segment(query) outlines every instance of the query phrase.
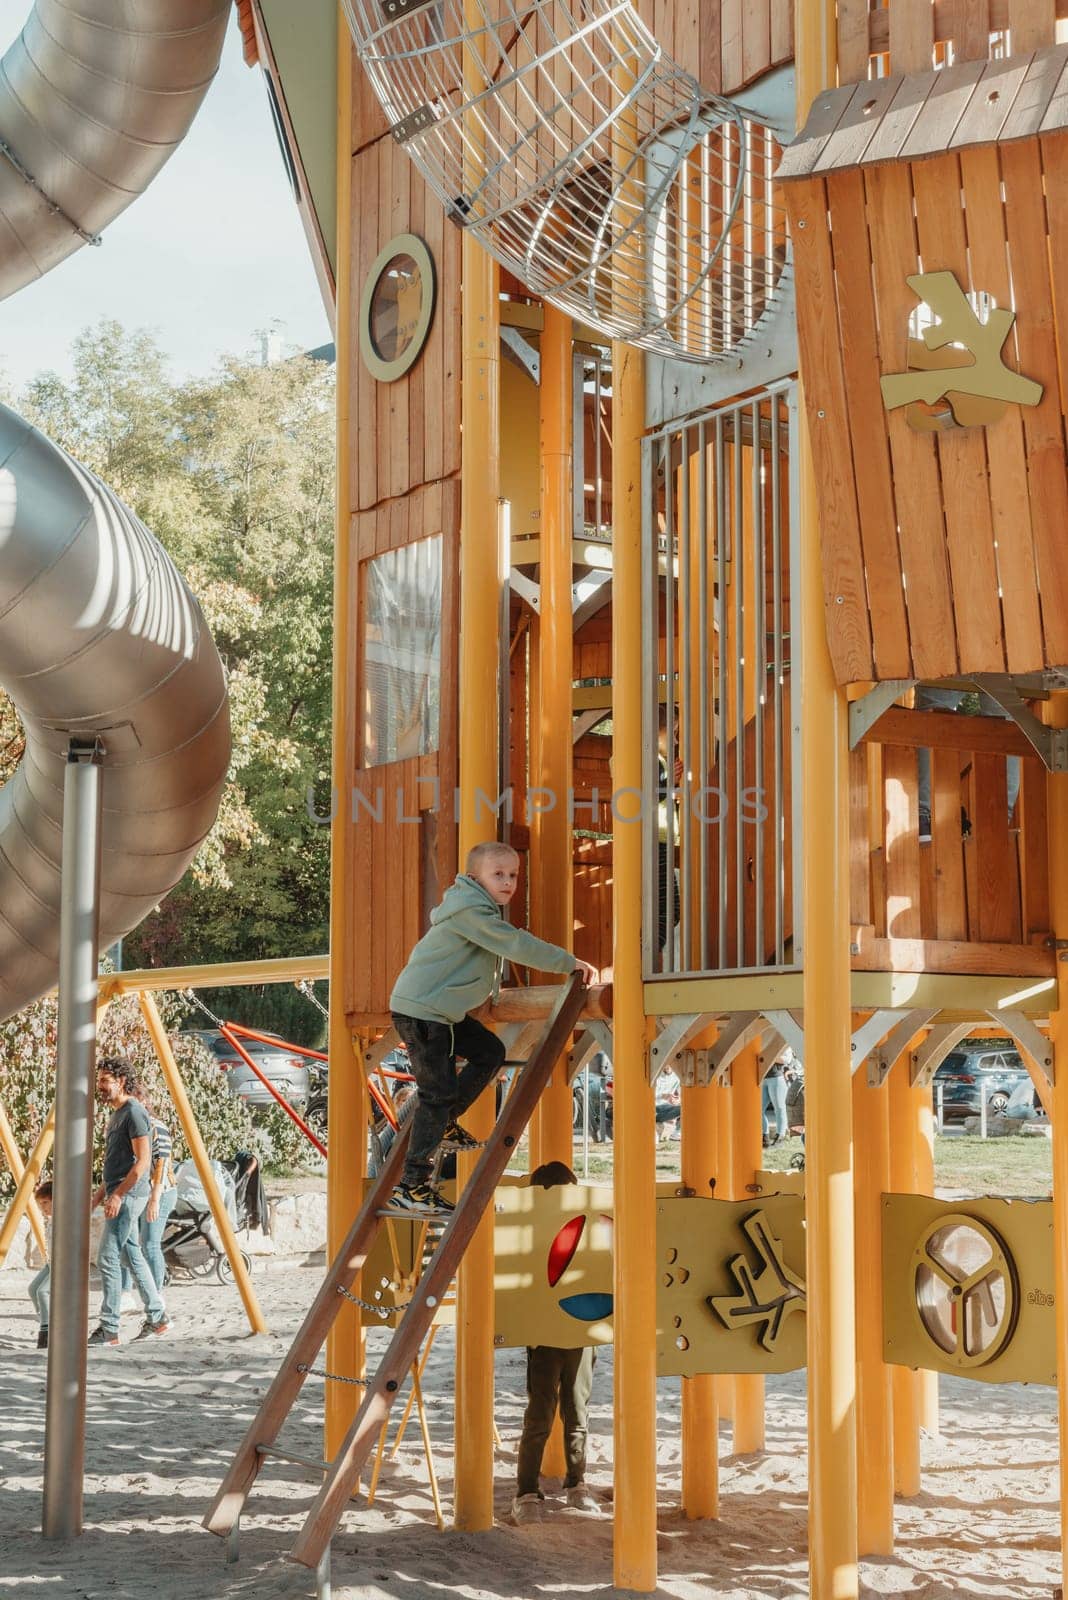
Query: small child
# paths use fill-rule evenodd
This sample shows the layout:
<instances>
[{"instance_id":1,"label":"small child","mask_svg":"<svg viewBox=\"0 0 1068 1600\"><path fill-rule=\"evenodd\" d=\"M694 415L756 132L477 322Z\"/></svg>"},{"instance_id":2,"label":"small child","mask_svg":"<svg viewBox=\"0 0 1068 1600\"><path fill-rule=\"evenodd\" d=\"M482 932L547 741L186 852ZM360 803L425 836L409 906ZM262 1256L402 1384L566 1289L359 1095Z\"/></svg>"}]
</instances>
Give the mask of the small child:
<instances>
[{"instance_id":1,"label":"small child","mask_svg":"<svg viewBox=\"0 0 1068 1600\"><path fill-rule=\"evenodd\" d=\"M600 1506L585 1483L587 1424L595 1354L594 1347L570 1348L542 1346L527 1348L527 1403L518 1453L517 1487L512 1509L513 1520L519 1525L540 1521L545 1498L539 1486L542 1459L558 1406L563 1424L566 1473L564 1488L570 1508L599 1513ZM548 1188L576 1182L575 1174L563 1162L553 1161L541 1165L530 1175L530 1185Z\"/></svg>"},{"instance_id":2,"label":"small child","mask_svg":"<svg viewBox=\"0 0 1068 1600\"><path fill-rule=\"evenodd\" d=\"M37 1341L37 1349L48 1349L48 1334L50 1291L50 1266L53 1198L53 1183L46 1180L39 1183L34 1191L34 1197L45 1220L45 1235L49 1258L30 1282L28 1291L38 1317L39 1327Z\"/></svg>"},{"instance_id":3,"label":"small child","mask_svg":"<svg viewBox=\"0 0 1068 1600\"><path fill-rule=\"evenodd\" d=\"M478 1148L478 1142L455 1120L473 1103L501 1069L505 1054L504 1042L469 1014L498 990L504 959L552 972L582 971L589 982L597 981L597 970L568 952L504 921L502 913L513 897L518 881L519 857L512 848L496 841L476 845L468 855L465 873L458 876L431 915L431 929L418 941L394 986L390 1001L393 1023L408 1052L419 1095L401 1182L393 1191L389 1209L423 1215L447 1215L454 1208L429 1181L434 1157L440 1146L458 1150ZM456 1056L464 1058L465 1065L457 1072Z\"/></svg>"}]
</instances>

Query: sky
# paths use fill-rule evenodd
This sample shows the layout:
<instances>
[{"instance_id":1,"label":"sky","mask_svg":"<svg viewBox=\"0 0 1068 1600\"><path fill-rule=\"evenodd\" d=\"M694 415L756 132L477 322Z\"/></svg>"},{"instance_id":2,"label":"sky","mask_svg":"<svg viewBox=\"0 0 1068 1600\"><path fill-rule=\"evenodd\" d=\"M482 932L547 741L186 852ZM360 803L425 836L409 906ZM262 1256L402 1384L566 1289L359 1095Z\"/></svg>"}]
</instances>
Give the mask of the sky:
<instances>
[{"instance_id":1,"label":"sky","mask_svg":"<svg viewBox=\"0 0 1068 1600\"><path fill-rule=\"evenodd\" d=\"M314 349L332 338L297 209L290 192L271 121L262 73L244 65L235 12L229 27L220 70L184 142L141 197L104 231L101 247L83 247L41 279L0 304L0 372L16 389L45 368L69 375L69 348L78 333L105 317L154 332L177 379L210 372L222 353L259 354L258 330L276 326L283 345ZM0 0L0 53L16 38L29 13L31 0Z\"/></svg>"}]
</instances>

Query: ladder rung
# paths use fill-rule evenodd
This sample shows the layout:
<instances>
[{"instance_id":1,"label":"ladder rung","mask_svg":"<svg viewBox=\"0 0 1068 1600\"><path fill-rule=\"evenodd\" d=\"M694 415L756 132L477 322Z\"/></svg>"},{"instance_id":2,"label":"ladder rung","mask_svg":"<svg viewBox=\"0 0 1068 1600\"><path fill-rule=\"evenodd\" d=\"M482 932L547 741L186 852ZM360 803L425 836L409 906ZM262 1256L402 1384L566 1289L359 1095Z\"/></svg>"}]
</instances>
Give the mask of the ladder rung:
<instances>
[{"instance_id":1,"label":"ladder rung","mask_svg":"<svg viewBox=\"0 0 1068 1600\"><path fill-rule=\"evenodd\" d=\"M276 1459L309 1468L317 1472L324 1473L329 1471L330 1463L319 1461L273 1446L258 1444L256 1448L256 1453L259 1457Z\"/></svg>"}]
</instances>

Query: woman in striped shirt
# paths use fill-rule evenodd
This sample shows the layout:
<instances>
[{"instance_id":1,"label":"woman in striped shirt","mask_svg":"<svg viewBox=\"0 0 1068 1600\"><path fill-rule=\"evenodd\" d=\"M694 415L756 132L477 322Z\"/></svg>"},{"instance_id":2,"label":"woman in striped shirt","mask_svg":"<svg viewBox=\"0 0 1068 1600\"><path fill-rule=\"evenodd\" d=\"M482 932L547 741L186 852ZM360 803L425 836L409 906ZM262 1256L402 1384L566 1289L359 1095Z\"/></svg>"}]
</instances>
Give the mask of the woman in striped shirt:
<instances>
[{"instance_id":1,"label":"woman in striped shirt","mask_svg":"<svg viewBox=\"0 0 1068 1600\"><path fill-rule=\"evenodd\" d=\"M166 1270L162 1250L162 1236L178 1197L172 1162L173 1137L169 1128L157 1115L146 1094L141 1094L141 1102L149 1116L151 1127L150 1194L147 1206L140 1219L139 1232L141 1248L157 1287L162 1295ZM123 1285L124 1290L132 1285L128 1272L124 1272Z\"/></svg>"}]
</instances>

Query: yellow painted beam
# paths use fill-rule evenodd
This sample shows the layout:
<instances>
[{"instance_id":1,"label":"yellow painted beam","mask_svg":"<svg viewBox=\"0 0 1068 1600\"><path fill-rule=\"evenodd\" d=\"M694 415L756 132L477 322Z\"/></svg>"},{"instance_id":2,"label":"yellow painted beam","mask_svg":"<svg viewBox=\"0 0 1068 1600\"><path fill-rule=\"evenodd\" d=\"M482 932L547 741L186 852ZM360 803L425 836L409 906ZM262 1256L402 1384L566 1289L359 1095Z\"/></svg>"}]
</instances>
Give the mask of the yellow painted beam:
<instances>
[{"instance_id":1,"label":"yellow painted beam","mask_svg":"<svg viewBox=\"0 0 1068 1600\"><path fill-rule=\"evenodd\" d=\"M681 1444L682 1512L689 1521L718 1517L719 1513L718 1426L717 1378L710 1373L681 1380ZM682 1088L681 1097L681 1179L698 1197L711 1197L717 1164L717 1119L719 1091L710 1086ZM714 1043L714 1033L701 1044Z\"/></svg>"},{"instance_id":2,"label":"yellow painted beam","mask_svg":"<svg viewBox=\"0 0 1068 1600\"><path fill-rule=\"evenodd\" d=\"M546 304L540 348L541 545L543 552L538 663L537 707L541 725L537 746L539 767L531 770L531 783L560 797L572 792L573 746L570 711L573 673L571 586L572 453L572 342L570 318ZM539 817L539 826L531 841L531 870L538 883L538 919L533 931L550 942L570 949L574 939L572 825L568 807L559 804ZM572 1097L564 1060L560 1060L538 1106L532 1129L532 1163L559 1160L570 1166L573 1156ZM550 1462L545 1471L557 1470Z\"/></svg>"},{"instance_id":3,"label":"yellow painted beam","mask_svg":"<svg viewBox=\"0 0 1068 1600\"><path fill-rule=\"evenodd\" d=\"M28 1212L38 1246L44 1259L48 1259L49 1255L42 1216L32 1195L53 1146L55 1127L55 1107L53 1103L37 1141L24 1166L19 1162L20 1170L17 1176L17 1187L0 1227L0 1267L5 1260L22 1217Z\"/></svg>"},{"instance_id":4,"label":"yellow painted beam","mask_svg":"<svg viewBox=\"0 0 1068 1600\"><path fill-rule=\"evenodd\" d=\"M338 61L336 148L337 161L336 466L332 704L332 784L335 795L345 795L355 762L354 688L348 664L355 631L350 468L353 329L352 324L352 227L351 204L353 45L343 10L339 6L337 19ZM343 1008L348 964L370 958L367 949L350 949L346 942L346 909L351 886L350 861L352 826L348 806L340 802L334 809L331 836L328 1054L334 1067L328 1084L327 1257L333 1260L349 1230L363 1197L367 1155L367 1093L361 1055L356 1051ZM353 1379L364 1375L365 1341L359 1308L344 1302L327 1336L327 1369ZM327 1383L324 1394L324 1439L326 1460L335 1456L354 1418L363 1394L358 1387L342 1383ZM365 925L358 917L353 927L361 932ZM361 1293L358 1278L352 1292Z\"/></svg>"},{"instance_id":5,"label":"yellow painted beam","mask_svg":"<svg viewBox=\"0 0 1068 1600\"><path fill-rule=\"evenodd\" d=\"M869 1088L863 1066L853 1075L853 1108L854 1142L859 1153L854 1176L856 1223L857 1349L858 1550L861 1556L889 1555L893 1552L894 1532L892 1373L884 1358L882 1255L883 1195L890 1190L890 1155L888 1090L886 1085Z\"/></svg>"},{"instance_id":6,"label":"yellow painted beam","mask_svg":"<svg viewBox=\"0 0 1068 1600\"><path fill-rule=\"evenodd\" d=\"M2 1104L0 1104L0 1147L16 1185L16 1201L26 1168L14 1137L13 1131ZM37 1244L43 1255L47 1258L46 1237L41 1213L32 1196L32 1186L22 1210L28 1213ZM16 1221L21 1219L21 1210ZM50 1115L54 1117L54 1106Z\"/></svg>"},{"instance_id":7,"label":"yellow painted beam","mask_svg":"<svg viewBox=\"0 0 1068 1600\"><path fill-rule=\"evenodd\" d=\"M892 1368L894 1485L896 1494L906 1497L918 1495L921 1487L920 1431L920 1385L918 1372L895 1364ZM890 1138L890 1186L893 1193L916 1193L918 1182L914 1099L909 1083L909 1048L892 1068L889 1078Z\"/></svg>"},{"instance_id":8,"label":"yellow painted beam","mask_svg":"<svg viewBox=\"0 0 1068 1600\"><path fill-rule=\"evenodd\" d=\"M846 698L835 684L826 637L819 531L819 493L802 402L799 426L800 618L805 680L802 701L802 805L806 820L801 846L804 889L804 999L806 1046L806 1198L809 1437L809 1590L812 1600L856 1600L858 1593L855 1410L855 1298L851 1119L842 1112L851 1099L851 998L848 833L848 750ZM818 93L836 80L836 8L833 0L798 0L796 11L796 70L798 126Z\"/></svg>"},{"instance_id":9,"label":"yellow painted beam","mask_svg":"<svg viewBox=\"0 0 1068 1600\"><path fill-rule=\"evenodd\" d=\"M740 1052L732 1067L732 1165L733 1199L745 1200L762 1167L762 1095L758 1059L762 1043L756 1038ZM736 1454L750 1454L765 1449L765 1380L762 1374L736 1374L734 1383L733 1445Z\"/></svg>"},{"instance_id":10,"label":"yellow painted beam","mask_svg":"<svg viewBox=\"0 0 1068 1600\"><path fill-rule=\"evenodd\" d=\"M614 1095L615 1187L614 1580L617 1588L651 1593L657 1585L656 1529L655 1218L655 1110L645 1064L646 1021L642 1001L640 927L642 892L642 828L633 820L615 827L613 858ZM644 425L644 359L636 349L617 343L613 347L613 427L612 492L615 559L612 646L613 706L613 787L642 792L642 694L640 641L644 626L641 598L641 437Z\"/></svg>"},{"instance_id":11,"label":"yellow painted beam","mask_svg":"<svg viewBox=\"0 0 1068 1600\"><path fill-rule=\"evenodd\" d=\"M204 1189L253 1333L265 1333L269 1331L245 1265L229 1214L219 1189L190 1101L154 998L150 993L143 993L140 1000L142 1013L189 1150Z\"/></svg>"},{"instance_id":12,"label":"yellow painted beam","mask_svg":"<svg viewBox=\"0 0 1068 1600\"><path fill-rule=\"evenodd\" d=\"M474 791L495 793L498 781L499 639L502 566L499 523L500 365L498 270L494 262L467 233L462 242L462 390L459 787L460 791L459 853L461 865L473 844L496 836L494 815L484 806L475 816ZM456 1390L456 1462L454 1519L457 1527L469 1531L487 1530L493 1524L493 1216L491 1210L479 1225L458 1273ZM464 1118L474 1135L486 1138L494 1122L494 1095L491 1087ZM458 1160L459 1184L469 1182L476 1160L470 1156ZM478 166L477 131L469 158ZM469 0L472 25L477 27L475 0Z\"/></svg>"},{"instance_id":13,"label":"yellow painted beam","mask_svg":"<svg viewBox=\"0 0 1068 1600\"><path fill-rule=\"evenodd\" d=\"M1058 1001L1050 1016L1050 1036L1053 1044L1054 1083L1051 1095L1055 1312L1058 1396L1060 1514L1062 1586L1068 1587L1068 965L1058 962ZM1050 774L1047 778L1047 812L1050 902L1052 929L1057 940L1068 940L1068 774ZM1068 695L1058 693L1045 708L1044 719L1055 728L1068 727Z\"/></svg>"},{"instance_id":14,"label":"yellow painted beam","mask_svg":"<svg viewBox=\"0 0 1068 1600\"><path fill-rule=\"evenodd\" d=\"M989 1025L988 1011L1018 1009L1036 1021L1045 1018L1056 1001L1056 979L1034 981L1011 976L852 972L849 977L848 995L852 1010L901 1009L934 1009L941 1014L936 1020L981 1020ZM805 1003L804 976L800 973L649 981L645 985L644 1009L648 1015L666 1016L696 1012L725 1017L733 1012L801 1008Z\"/></svg>"},{"instance_id":15,"label":"yellow painted beam","mask_svg":"<svg viewBox=\"0 0 1068 1600\"><path fill-rule=\"evenodd\" d=\"M108 999L131 993L178 991L188 988L203 988L322 979L329 977L329 956L323 955L271 958L245 962L204 964L150 969L136 969L100 977L101 996ZM345 809L339 806L339 814Z\"/></svg>"}]
</instances>

